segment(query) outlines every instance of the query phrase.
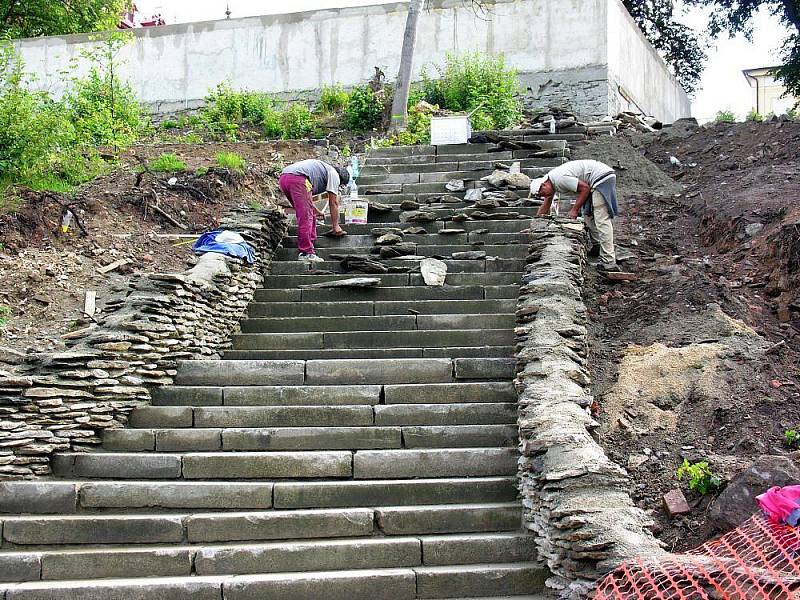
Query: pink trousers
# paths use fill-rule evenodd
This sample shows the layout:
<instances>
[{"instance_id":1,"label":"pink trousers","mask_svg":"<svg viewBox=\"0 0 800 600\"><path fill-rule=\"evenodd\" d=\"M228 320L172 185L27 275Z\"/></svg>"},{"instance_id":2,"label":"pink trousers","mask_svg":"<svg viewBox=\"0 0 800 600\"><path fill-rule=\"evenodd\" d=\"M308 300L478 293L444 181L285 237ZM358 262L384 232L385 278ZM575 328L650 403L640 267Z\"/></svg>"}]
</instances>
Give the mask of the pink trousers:
<instances>
[{"instance_id":1,"label":"pink trousers","mask_svg":"<svg viewBox=\"0 0 800 600\"><path fill-rule=\"evenodd\" d=\"M293 206L296 214L297 224L298 249L301 253L310 254L315 254L314 243L316 236L316 220L313 208L310 182L306 177L292 174L282 174L279 179L279 187Z\"/></svg>"}]
</instances>

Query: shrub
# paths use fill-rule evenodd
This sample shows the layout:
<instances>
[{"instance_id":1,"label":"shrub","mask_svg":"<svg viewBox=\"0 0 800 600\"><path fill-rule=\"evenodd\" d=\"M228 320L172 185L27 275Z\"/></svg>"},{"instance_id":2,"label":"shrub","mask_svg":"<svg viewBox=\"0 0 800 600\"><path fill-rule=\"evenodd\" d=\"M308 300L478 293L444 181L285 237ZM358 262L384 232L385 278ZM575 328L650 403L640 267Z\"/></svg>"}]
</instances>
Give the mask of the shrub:
<instances>
[{"instance_id":1,"label":"shrub","mask_svg":"<svg viewBox=\"0 0 800 600\"><path fill-rule=\"evenodd\" d=\"M327 86L322 89L318 105L320 110L329 113L335 113L343 111L347 107L349 100L349 94L339 85L334 86Z\"/></svg>"},{"instance_id":2,"label":"shrub","mask_svg":"<svg viewBox=\"0 0 800 600\"><path fill-rule=\"evenodd\" d=\"M264 122L266 116L274 112L274 101L269 95L262 93L245 90L241 91L234 91L228 82L223 82L211 90L205 99L205 104L200 113L200 117L204 126L211 132L234 139L241 123L259 125Z\"/></svg>"},{"instance_id":3,"label":"shrub","mask_svg":"<svg viewBox=\"0 0 800 600\"><path fill-rule=\"evenodd\" d=\"M797 447L800 443L800 433L795 429L790 429L785 431L784 436L784 443L790 448Z\"/></svg>"},{"instance_id":4,"label":"shrub","mask_svg":"<svg viewBox=\"0 0 800 600\"><path fill-rule=\"evenodd\" d=\"M0 305L0 328L5 327L12 316L12 312L11 308L5 305Z\"/></svg>"},{"instance_id":5,"label":"shrub","mask_svg":"<svg viewBox=\"0 0 800 600\"><path fill-rule=\"evenodd\" d=\"M734 112L730 110L719 110L714 119L715 123L732 123L736 122L736 116Z\"/></svg>"},{"instance_id":6,"label":"shrub","mask_svg":"<svg viewBox=\"0 0 800 600\"><path fill-rule=\"evenodd\" d=\"M222 152L217 154L216 158L218 166L228 169L232 171L241 173L245 171L246 161L241 156L236 153L228 152Z\"/></svg>"},{"instance_id":7,"label":"shrub","mask_svg":"<svg viewBox=\"0 0 800 600\"><path fill-rule=\"evenodd\" d=\"M384 110L384 106L382 101L369 86L365 86L355 88L351 94L345 115L345 124L348 130L359 132L373 129L379 125L383 116Z\"/></svg>"},{"instance_id":8,"label":"shrub","mask_svg":"<svg viewBox=\"0 0 800 600\"><path fill-rule=\"evenodd\" d=\"M87 77L71 79L71 85L64 97L64 103L71 115L79 141L91 145L99 145L128 146L138 138L144 118L142 109L130 84L119 80L115 74L119 69L118 53L130 39L130 35L120 32L116 32L93 38L97 44L81 52L81 56L91 64Z\"/></svg>"},{"instance_id":9,"label":"shrub","mask_svg":"<svg viewBox=\"0 0 800 600\"><path fill-rule=\"evenodd\" d=\"M504 57L473 52L460 55L448 54L444 65L434 66L440 78L434 79L429 76L427 69L423 69L423 89L425 98L429 103L438 105L444 109L460 112L474 112L472 119L474 129L502 129L516 124L520 119L522 114L519 98L519 88L516 70L506 66Z\"/></svg>"},{"instance_id":10,"label":"shrub","mask_svg":"<svg viewBox=\"0 0 800 600\"><path fill-rule=\"evenodd\" d=\"M764 117L753 108L746 116L746 121L760 123L764 121Z\"/></svg>"},{"instance_id":11,"label":"shrub","mask_svg":"<svg viewBox=\"0 0 800 600\"><path fill-rule=\"evenodd\" d=\"M317 130L316 122L312 113L308 105L300 103L293 103L283 110L280 117L282 128L282 137L285 139L300 139L313 136Z\"/></svg>"},{"instance_id":12,"label":"shrub","mask_svg":"<svg viewBox=\"0 0 800 600\"><path fill-rule=\"evenodd\" d=\"M162 121L160 125L162 129L167 130L174 129L178 129L179 125L178 121L168 119L163 121Z\"/></svg>"},{"instance_id":13,"label":"shrub","mask_svg":"<svg viewBox=\"0 0 800 600\"><path fill-rule=\"evenodd\" d=\"M688 486L690 490L696 491L702 495L705 495L719 488L722 482L719 476L713 473L709 466L708 462L704 461L691 464L685 459L683 463L678 469L676 475L679 480L683 480L684 476L688 478Z\"/></svg>"},{"instance_id":14,"label":"shrub","mask_svg":"<svg viewBox=\"0 0 800 600\"><path fill-rule=\"evenodd\" d=\"M151 171L158 172L168 172L168 173L186 170L187 164L174 153L162 153L157 159L151 162L148 166Z\"/></svg>"}]
</instances>

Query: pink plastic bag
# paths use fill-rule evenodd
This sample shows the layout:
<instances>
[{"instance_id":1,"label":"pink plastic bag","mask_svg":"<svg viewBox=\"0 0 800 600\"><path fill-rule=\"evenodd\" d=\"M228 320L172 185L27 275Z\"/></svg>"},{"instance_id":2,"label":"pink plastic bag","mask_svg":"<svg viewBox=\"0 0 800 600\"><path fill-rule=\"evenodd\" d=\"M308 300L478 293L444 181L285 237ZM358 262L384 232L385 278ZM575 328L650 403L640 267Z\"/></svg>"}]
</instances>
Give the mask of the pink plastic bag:
<instances>
[{"instance_id":1,"label":"pink plastic bag","mask_svg":"<svg viewBox=\"0 0 800 600\"><path fill-rule=\"evenodd\" d=\"M757 496L757 500L761 509L769 518L773 523L783 523L792 511L799 508L798 503L800 500L800 485L782 487L773 487L763 494Z\"/></svg>"}]
</instances>

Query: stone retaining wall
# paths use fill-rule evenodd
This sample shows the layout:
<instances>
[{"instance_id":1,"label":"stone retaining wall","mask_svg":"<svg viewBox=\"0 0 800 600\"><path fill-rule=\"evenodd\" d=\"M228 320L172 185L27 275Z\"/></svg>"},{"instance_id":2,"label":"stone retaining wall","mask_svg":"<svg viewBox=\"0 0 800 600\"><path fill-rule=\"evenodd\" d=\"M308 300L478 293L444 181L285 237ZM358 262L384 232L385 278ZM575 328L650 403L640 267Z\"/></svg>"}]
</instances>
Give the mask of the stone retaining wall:
<instances>
[{"instance_id":1,"label":"stone retaining wall","mask_svg":"<svg viewBox=\"0 0 800 600\"><path fill-rule=\"evenodd\" d=\"M52 452L84 449L100 443L102 430L124 426L132 409L150 402L150 387L172 384L178 359L219 358L270 266L273 254L286 232L286 221L281 211L272 209L257 212L239 208L224 218L221 227L241 233L256 251L256 264L249 266L238 260L211 253L201 256L195 266L181 274L152 274L136 277L107 302L96 326L71 344L66 352L33 355L13 373L0 371L0 478L46 475L50 472L49 459Z\"/></svg>"},{"instance_id":2,"label":"stone retaining wall","mask_svg":"<svg viewBox=\"0 0 800 600\"><path fill-rule=\"evenodd\" d=\"M552 573L547 585L560 591L565 598L581 598L593 586L593 582L625 560L637 556L661 556L664 551L649 529L651 522L645 513L634 505L627 491L630 484L626 471L610 460L591 434L598 425L589 412L592 402L587 356L586 308L581 299L585 253L583 225L563 220L534 219L531 228L531 247L517 308L517 388L519 395L519 422L522 451L519 466L524 525L536 538L539 555Z\"/></svg>"}]
</instances>

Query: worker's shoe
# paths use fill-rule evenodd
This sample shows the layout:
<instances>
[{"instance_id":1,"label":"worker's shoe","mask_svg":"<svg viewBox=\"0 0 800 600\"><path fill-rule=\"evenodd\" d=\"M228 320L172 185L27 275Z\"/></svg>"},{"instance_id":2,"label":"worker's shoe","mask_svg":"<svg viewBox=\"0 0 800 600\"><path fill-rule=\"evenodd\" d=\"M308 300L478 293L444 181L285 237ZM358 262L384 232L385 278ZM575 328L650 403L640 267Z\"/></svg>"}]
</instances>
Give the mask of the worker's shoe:
<instances>
[{"instance_id":1,"label":"worker's shoe","mask_svg":"<svg viewBox=\"0 0 800 600\"><path fill-rule=\"evenodd\" d=\"M300 252L298 258L299 261L311 263L324 262L324 259L315 254L308 254Z\"/></svg>"},{"instance_id":2,"label":"worker's shoe","mask_svg":"<svg viewBox=\"0 0 800 600\"><path fill-rule=\"evenodd\" d=\"M610 263L606 263L602 262L597 265L597 270L604 273L613 272L620 272L621 270L619 266L616 262Z\"/></svg>"},{"instance_id":3,"label":"worker's shoe","mask_svg":"<svg viewBox=\"0 0 800 600\"><path fill-rule=\"evenodd\" d=\"M587 253L587 257L595 258L600 256L600 246L596 244L593 244L589 249Z\"/></svg>"}]
</instances>

